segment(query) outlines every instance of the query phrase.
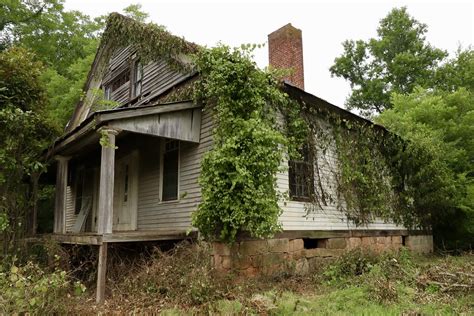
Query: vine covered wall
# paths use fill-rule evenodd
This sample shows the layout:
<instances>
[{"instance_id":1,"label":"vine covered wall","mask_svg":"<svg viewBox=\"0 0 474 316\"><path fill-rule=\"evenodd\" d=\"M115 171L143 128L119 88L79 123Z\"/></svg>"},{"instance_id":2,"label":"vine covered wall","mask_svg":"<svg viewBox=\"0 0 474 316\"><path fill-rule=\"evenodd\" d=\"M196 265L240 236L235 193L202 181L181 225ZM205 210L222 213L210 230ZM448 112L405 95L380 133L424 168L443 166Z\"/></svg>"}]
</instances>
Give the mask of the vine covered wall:
<instances>
[{"instance_id":1,"label":"vine covered wall","mask_svg":"<svg viewBox=\"0 0 474 316\"><path fill-rule=\"evenodd\" d=\"M345 116L335 111L291 97L284 91L279 80L282 73L258 69L252 59L252 50L257 46L248 44L236 50L224 45L209 49L190 44L182 39L168 34L162 27L142 24L116 14L111 16L102 44L117 47L132 45L139 57L146 61L165 59L183 71L196 70L200 75L189 84L169 94L166 99L190 97L214 113L214 148L204 156L200 180L202 192L202 202L193 214L193 224L208 239L234 242L240 232L248 232L251 236L261 238L271 236L280 230L279 217L282 211L278 202L287 198L287 194L277 191L276 176L287 152L290 159L299 159L299 149L305 142L310 144L317 174L329 151L336 152L336 164L326 164L338 185L330 190L323 175L316 174L312 202L307 203L308 213L321 208L324 204L336 202L340 211L357 225L364 225L378 218L404 225L408 228L429 228L434 218L443 211L443 203L452 188L447 187L430 157L431 152L420 144L406 142L382 128L365 120Z\"/></svg>"}]
</instances>

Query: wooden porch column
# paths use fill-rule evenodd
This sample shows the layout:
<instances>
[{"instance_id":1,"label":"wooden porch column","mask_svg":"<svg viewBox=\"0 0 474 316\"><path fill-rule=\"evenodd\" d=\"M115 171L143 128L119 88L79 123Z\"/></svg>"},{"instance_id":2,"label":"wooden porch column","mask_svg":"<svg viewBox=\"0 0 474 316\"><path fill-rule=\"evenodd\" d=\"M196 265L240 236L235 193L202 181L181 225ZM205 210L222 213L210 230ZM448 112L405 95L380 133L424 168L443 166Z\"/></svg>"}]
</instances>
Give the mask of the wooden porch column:
<instances>
[{"instance_id":1,"label":"wooden porch column","mask_svg":"<svg viewBox=\"0 0 474 316\"><path fill-rule=\"evenodd\" d=\"M107 127L102 127L99 131L101 135L101 147L102 145L100 171L99 190L98 213L97 230L98 234L108 234L112 233L113 215L113 203L114 181L115 157L115 137L120 131ZM98 261L96 299L97 303L102 303L105 298L105 293L107 265L107 252L108 244L105 242L100 245Z\"/></svg>"},{"instance_id":2,"label":"wooden porch column","mask_svg":"<svg viewBox=\"0 0 474 316\"><path fill-rule=\"evenodd\" d=\"M113 203L114 181L115 157L115 136L120 132L115 129L104 127L99 130L101 134L101 143L102 149L101 154L100 177L99 185L98 218L97 230L98 234L105 234L112 233L113 215Z\"/></svg>"},{"instance_id":3,"label":"wooden porch column","mask_svg":"<svg viewBox=\"0 0 474 316\"><path fill-rule=\"evenodd\" d=\"M70 157L58 156L54 156L57 161L56 188L54 219L54 233L62 234L66 232L66 214L67 192L68 166L68 162L70 159Z\"/></svg>"}]
</instances>

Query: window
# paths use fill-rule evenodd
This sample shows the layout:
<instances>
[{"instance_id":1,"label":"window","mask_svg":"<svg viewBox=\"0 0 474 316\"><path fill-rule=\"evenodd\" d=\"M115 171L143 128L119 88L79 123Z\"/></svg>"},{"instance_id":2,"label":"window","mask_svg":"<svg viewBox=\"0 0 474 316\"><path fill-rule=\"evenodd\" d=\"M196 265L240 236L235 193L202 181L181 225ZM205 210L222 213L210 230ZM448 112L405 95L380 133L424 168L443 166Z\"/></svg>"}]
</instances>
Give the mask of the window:
<instances>
[{"instance_id":1,"label":"window","mask_svg":"<svg viewBox=\"0 0 474 316\"><path fill-rule=\"evenodd\" d=\"M309 147L306 143L303 147L300 152L301 160L289 160L289 182L290 196L291 200L298 201L311 201L314 197L314 177L313 162L310 154Z\"/></svg>"},{"instance_id":2,"label":"window","mask_svg":"<svg viewBox=\"0 0 474 316\"><path fill-rule=\"evenodd\" d=\"M136 60L133 64L133 83L132 87L131 96L133 98L140 96L142 91L143 68L143 67L140 61L141 60Z\"/></svg>"},{"instance_id":3,"label":"window","mask_svg":"<svg viewBox=\"0 0 474 316\"><path fill-rule=\"evenodd\" d=\"M129 69L128 69L124 71L110 82L110 83L106 84L104 88L105 99L107 100L111 100L112 98L112 93L117 90L125 84L130 80L130 73Z\"/></svg>"},{"instance_id":4,"label":"window","mask_svg":"<svg viewBox=\"0 0 474 316\"><path fill-rule=\"evenodd\" d=\"M111 87L112 86L108 85L105 87L104 96L105 100L111 100L112 98L112 94Z\"/></svg>"},{"instance_id":5,"label":"window","mask_svg":"<svg viewBox=\"0 0 474 316\"><path fill-rule=\"evenodd\" d=\"M179 165L179 141L173 140L165 140L164 147L163 159L162 184L162 201L170 201L178 199L178 187Z\"/></svg>"},{"instance_id":6,"label":"window","mask_svg":"<svg viewBox=\"0 0 474 316\"><path fill-rule=\"evenodd\" d=\"M84 168L79 168L77 171L76 175L75 188L75 214L79 214L81 210L82 206L82 202L84 190Z\"/></svg>"}]
</instances>

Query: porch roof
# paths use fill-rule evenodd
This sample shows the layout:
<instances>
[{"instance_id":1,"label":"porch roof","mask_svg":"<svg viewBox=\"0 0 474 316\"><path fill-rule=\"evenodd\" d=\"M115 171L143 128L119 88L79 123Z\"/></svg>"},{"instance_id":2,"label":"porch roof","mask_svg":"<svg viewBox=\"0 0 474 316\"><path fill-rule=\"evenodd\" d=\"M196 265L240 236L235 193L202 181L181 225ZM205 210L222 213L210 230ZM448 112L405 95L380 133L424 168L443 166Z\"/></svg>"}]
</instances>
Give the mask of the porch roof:
<instances>
[{"instance_id":1,"label":"porch roof","mask_svg":"<svg viewBox=\"0 0 474 316\"><path fill-rule=\"evenodd\" d=\"M55 140L53 144L49 147L46 156L47 160L55 155L65 155L73 153L79 149L90 144L97 143L101 135L96 131L103 126L107 126L118 130L181 140L190 142L199 143L200 139L201 115L201 105L194 104L190 101L185 101L181 102L177 102L136 107L120 108L95 112L74 129Z\"/></svg>"}]
</instances>

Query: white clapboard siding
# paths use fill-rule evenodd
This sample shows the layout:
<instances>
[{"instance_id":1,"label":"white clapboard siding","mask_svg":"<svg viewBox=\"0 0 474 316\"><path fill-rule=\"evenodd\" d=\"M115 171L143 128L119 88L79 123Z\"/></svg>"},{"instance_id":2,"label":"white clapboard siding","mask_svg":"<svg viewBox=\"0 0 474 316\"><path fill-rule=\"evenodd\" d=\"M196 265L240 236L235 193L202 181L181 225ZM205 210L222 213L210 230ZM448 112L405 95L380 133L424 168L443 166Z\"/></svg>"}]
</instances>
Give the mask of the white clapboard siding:
<instances>
[{"instance_id":1,"label":"white clapboard siding","mask_svg":"<svg viewBox=\"0 0 474 316\"><path fill-rule=\"evenodd\" d=\"M201 200L201 191L198 181L200 173L201 160L204 153L212 148L212 130L213 124L210 112L205 110L202 114L202 121L199 145L181 142L179 192L181 196L177 202L159 202L159 176L160 172L159 151L159 143L149 146L142 152L141 157L139 181L138 224L138 230L186 230L191 228L191 213L196 210ZM308 213L304 202L288 201L281 201L280 205L283 210L280 220L284 230L331 230L368 229L387 230L402 229L403 227L377 220L367 226L357 227L346 219L345 215L337 209L337 202L327 203L322 209ZM333 197L336 197L336 183L334 173L336 162L336 154L334 147L330 147L323 157L318 157L319 172L315 172L315 179L321 176L321 182L326 192L332 192ZM288 160L283 160L282 169L277 175L277 184L280 191L287 193L289 189Z\"/></svg>"},{"instance_id":2,"label":"white clapboard siding","mask_svg":"<svg viewBox=\"0 0 474 316\"><path fill-rule=\"evenodd\" d=\"M212 143L212 138L210 130L212 129L211 114L209 110L203 110L201 118L202 120L199 145L185 142L181 142L180 149L179 190L179 200L175 202L159 202L159 196L160 174L159 147L158 143L143 150L141 156L139 180L138 207L138 230L186 230L191 227L191 213L195 211L201 200L201 191L198 183L198 179L200 175L200 164L203 154L211 149ZM157 150L149 150L154 147Z\"/></svg>"},{"instance_id":3,"label":"white clapboard siding","mask_svg":"<svg viewBox=\"0 0 474 316\"><path fill-rule=\"evenodd\" d=\"M283 210L280 220L284 230L331 230L364 229L389 230L400 229L404 228L390 223L385 223L381 220L377 219L367 226L357 226L348 221L344 213L337 209L338 202L343 204L344 201L336 201L337 195L337 185L334 173L337 168L337 154L335 150L335 144L333 139L324 154L322 148L317 148L317 165L319 168L314 167L315 188L318 189L317 180L319 178L325 192L327 192L333 197L333 201L320 202L322 209L311 208L309 213L306 202L288 201L283 201L279 204ZM289 185L288 162L286 159L282 162L282 167L283 171L278 173L277 178L278 189L282 192L289 193ZM331 129L330 125L320 120L320 124L326 128ZM315 143L318 144L317 138Z\"/></svg>"}]
</instances>

